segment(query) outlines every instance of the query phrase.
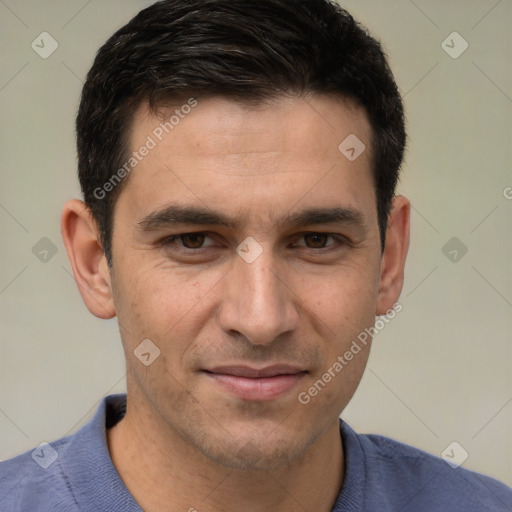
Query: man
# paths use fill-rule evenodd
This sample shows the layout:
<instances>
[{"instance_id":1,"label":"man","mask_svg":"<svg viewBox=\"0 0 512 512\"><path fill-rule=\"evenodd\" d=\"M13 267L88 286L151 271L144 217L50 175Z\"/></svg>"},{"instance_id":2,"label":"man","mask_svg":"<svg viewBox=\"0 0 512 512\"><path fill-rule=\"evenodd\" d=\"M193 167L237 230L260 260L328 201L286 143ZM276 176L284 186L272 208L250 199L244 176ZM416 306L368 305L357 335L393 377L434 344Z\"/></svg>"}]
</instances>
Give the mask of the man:
<instances>
[{"instance_id":1,"label":"man","mask_svg":"<svg viewBox=\"0 0 512 512\"><path fill-rule=\"evenodd\" d=\"M384 437L359 435L338 418L357 388L367 362L376 315L393 315L398 306L409 239L409 201L394 194L405 143L402 102L381 48L343 9L324 0L166 0L143 10L100 49L84 86L77 121L79 175L85 201L67 201L62 214L63 238L81 295L90 312L101 318L118 318L127 363L127 394L105 398L92 421L75 434L1 464L0 509L8 511L306 511L402 511L511 510L512 491L500 483Z\"/></svg>"}]
</instances>

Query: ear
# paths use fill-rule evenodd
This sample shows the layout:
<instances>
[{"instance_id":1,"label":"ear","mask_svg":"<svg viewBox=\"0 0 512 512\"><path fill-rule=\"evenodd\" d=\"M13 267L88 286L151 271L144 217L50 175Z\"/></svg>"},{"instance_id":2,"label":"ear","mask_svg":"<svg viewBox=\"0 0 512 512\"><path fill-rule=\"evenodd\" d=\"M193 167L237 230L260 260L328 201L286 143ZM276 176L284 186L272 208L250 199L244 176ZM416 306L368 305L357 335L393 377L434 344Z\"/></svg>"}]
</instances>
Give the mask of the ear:
<instances>
[{"instance_id":1,"label":"ear","mask_svg":"<svg viewBox=\"0 0 512 512\"><path fill-rule=\"evenodd\" d=\"M384 315L398 300L402 289L404 277L404 267L409 246L410 232L410 203L408 199L402 196L398 196L394 198L392 208L388 219L385 246L381 261L380 278L376 315Z\"/></svg>"},{"instance_id":2,"label":"ear","mask_svg":"<svg viewBox=\"0 0 512 512\"><path fill-rule=\"evenodd\" d=\"M61 229L63 240L82 299L91 313L99 318L108 319L116 316L112 296L111 279L110 272L100 241L98 226L89 209L83 202L77 199L73 199L66 202L63 208L61 220Z\"/></svg>"}]
</instances>

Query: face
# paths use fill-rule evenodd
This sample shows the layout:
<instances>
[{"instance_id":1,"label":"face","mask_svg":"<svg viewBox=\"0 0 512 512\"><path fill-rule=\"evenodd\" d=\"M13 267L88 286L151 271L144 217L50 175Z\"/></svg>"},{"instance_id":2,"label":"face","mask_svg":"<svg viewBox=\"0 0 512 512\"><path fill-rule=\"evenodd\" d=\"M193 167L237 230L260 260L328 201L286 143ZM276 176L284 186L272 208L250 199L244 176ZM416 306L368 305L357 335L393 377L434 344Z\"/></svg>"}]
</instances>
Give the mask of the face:
<instances>
[{"instance_id":1,"label":"face","mask_svg":"<svg viewBox=\"0 0 512 512\"><path fill-rule=\"evenodd\" d=\"M222 98L203 99L166 134L156 137L161 120L142 105L135 115L130 149L137 151L151 137L156 144L133 170L115 205L111 286L127 361L127 382L131 408L143 411L153 422L218 462L231 467L269 468L292 461L332 428L357 387L368 359L368 344L337 372L335 364L364 329L373 325L378 309L390 308L395 298L378 295L381 278L381 252L370 156L371 130L363 109L339 99L321 96L307 99L281 99L256 110ZM367 146L365 151L352 162L337 147L352 133ZM134 355L143 340L152 340L143 346L147 366Z\"/></svg>"}]
</instances>

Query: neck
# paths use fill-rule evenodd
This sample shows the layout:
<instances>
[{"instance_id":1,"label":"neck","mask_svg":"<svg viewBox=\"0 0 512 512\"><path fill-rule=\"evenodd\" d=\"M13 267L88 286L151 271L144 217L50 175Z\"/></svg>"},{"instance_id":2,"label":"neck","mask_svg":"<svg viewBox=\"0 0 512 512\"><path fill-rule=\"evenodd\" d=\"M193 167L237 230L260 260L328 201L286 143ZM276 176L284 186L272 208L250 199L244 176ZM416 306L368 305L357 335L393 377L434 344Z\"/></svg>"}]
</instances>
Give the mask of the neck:
<instances>
[{"instance_id":1,"label":"neck","mask_svg":"<svg viewBox=\"0 0 512 512\"><path fill-rule=\"evenodd\" d=\"M227 512L243 510L249 512L274 512L288 510L330 512L343 482L343 449L337 421L298 458L286 465L278 468L257 471L234 469L219 465L191 446L176 433L159 425L157 420L149 415L141 412L141 408L128 405L125 417L116 425L107 431L107 441L113 463L129 491L145 512Z\"/></svg>"}]
</instances>

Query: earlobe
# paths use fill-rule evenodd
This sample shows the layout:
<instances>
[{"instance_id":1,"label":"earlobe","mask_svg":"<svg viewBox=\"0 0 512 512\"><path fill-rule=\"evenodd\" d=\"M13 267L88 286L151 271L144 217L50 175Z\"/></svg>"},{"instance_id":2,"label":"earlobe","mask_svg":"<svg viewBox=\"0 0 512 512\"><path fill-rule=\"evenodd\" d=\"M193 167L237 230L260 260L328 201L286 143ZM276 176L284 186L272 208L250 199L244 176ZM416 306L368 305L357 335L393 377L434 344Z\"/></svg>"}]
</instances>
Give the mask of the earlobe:
<instances>
[{"instance_id":1,"label":"earlobe","mask_svg":"<svg viewBox=\"0 0 512 512\"><path fill-rule=\"evenodd\" d=\"M88 207L81 200L74 199L66 202L63 208L61 219L61 229L63 240L82 299L91 313L99 318L108 319L116 316L112 296L110 272L99 239L97 224Z\"/></svg>"},{"instance_id":2,"label":"earlobe","mask_svg":"<svg viewBox=\"0 0 512 512\"><path fill-rule=\"evenodd\" d=\"M392 209L389 216L386 234L386 241L381 263L379 290L378 294L376 315L384 315L399 299L403 284L405 262L409 246L410 230L410 203L408 199L403 196L394 197Z\"/></svg>"}]
</instances>

